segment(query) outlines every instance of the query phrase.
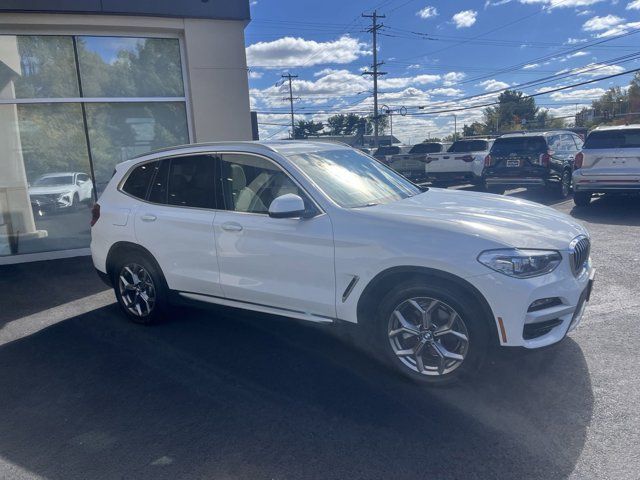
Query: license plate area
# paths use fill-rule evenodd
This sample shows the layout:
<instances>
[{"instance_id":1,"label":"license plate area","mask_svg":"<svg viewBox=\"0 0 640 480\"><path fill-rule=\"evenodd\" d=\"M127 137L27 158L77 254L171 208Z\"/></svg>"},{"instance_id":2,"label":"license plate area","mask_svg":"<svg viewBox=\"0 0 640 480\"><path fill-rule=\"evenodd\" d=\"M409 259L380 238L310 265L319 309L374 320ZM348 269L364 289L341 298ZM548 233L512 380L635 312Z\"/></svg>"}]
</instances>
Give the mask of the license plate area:
<instances>
[{"instance_id":1,"label":"license plate area","mask_svg":"<svg viewBox=\"0 0 640 480\"><path fill-rule=\"evenodd\" d=\"M520 160L518 159L507 159L506 162L506 166L511 168L516 167L520 167Z\"/></svg>"}]
</instances>

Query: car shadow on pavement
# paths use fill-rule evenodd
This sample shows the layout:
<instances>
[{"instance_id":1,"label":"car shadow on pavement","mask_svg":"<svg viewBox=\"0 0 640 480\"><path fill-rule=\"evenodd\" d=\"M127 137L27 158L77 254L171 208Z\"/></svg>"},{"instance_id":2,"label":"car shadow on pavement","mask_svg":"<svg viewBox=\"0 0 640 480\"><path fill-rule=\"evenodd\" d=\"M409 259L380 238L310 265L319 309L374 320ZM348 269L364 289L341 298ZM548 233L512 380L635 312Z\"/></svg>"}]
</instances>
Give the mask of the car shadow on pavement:
<instances>
[{"instance_id":1,"label":"car shadow on pavement","mask_svg":"<svg viewBox=\"0 0 640 480\"><path fill-rule=\"evenodd\" d=\"M555 347L531 353L508 352L493 356L477 377L454 387L431 389L411 383L382 367L368 355L320 327L222 308L211 311L188 309L177 311L171 321L153 328L128 324L114 304L68 319L0 347L0 459L18 469L51 479L100 478L263 478L267 479L422 478L564 478L572 472L583 448L593 408L593 397L587 365L579 345L569 338Z\"/></svg>"},{"instance_id":2,"label":"car shadow on pavement","mask_svg":"<svg viewBox=\"0 0 640 480\"><path fill-rule=\"evenodd\" d=\"M576 218L593 223L611 225L640 226L640 195L629 195L611 196L606 195L593 199L589 207L574 207L571 212L571 215Z\"/></svg>"},{"instance_id":3,"label":"car shadow on pavement","mask_svg":"<svg viewBox=\"0 0 640 480\"><path fill-rule=\"evenodd\" d=\"M20 318L80 299L96 293L108 290L107 286L99 280L88 258L85 256L72 258L0 266L0 326L15 319Z\"/></svg>"}]
</instances>

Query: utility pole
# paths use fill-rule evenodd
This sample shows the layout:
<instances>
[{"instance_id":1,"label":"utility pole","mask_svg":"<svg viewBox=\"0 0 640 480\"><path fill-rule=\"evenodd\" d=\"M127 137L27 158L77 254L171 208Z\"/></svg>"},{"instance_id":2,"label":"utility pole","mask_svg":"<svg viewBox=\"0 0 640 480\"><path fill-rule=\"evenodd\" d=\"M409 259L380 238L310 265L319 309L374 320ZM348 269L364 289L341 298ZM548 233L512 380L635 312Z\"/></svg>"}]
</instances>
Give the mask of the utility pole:
<instances>
[{"instance_id":1,"label":"utility pole","mask_svg":"<svg viewBox=\"0 0 640 480\"><path fill-rule=\"evenodd\" d=\"M393 110L391 110L389 106L385 105L382 105L381 107L384 113L388 116L389 120L390 128L390 135L393 136Z\"/></svg>"},{"instance_id":2,"label":"utility pole","mask_svg":"<svg viewBox=\"0 0 640 480\"><path fill-rule=\"evenodd\" d=\"M385 72L379 72L377 68L383 64L383 62L377 62L377 33L379 29L383 27L383 24L378 24L377 21L380 18L385 18L385 15L378 15L375 9L372 14L362 14L362 17L372 19L372 26L367 31L372 34L373 39L372 43L373 59L372 71L367 71L363 72L363 75L373 75L374 114L374 145L377 149L379 145L378 136L378 124L379 120L378 109L378 88L377 81L378 77L387 73Z\"/></svg>"},{"instance_id":3,"label":"utility pole","mask_svg":"<svg viewBox=\"0 0 640 480\"><path fill-rule=\"evenodd\" d=\"M452 115L454 118L454 140L457 140L457 116L456 114L452 114Z\"/></svg>"},{"instance_id":4,"label":"utility pole","mask_svg":"<svg viewBox=\"0 0 640 480\"><path fill-rule=\"evenodd\" d=\"M292 78L297 78L299 76L288 73L286 74L282 74L281 77L288 80L289 93L288 97L283 98L283 100L288 100L290 103L291 127L291 138L295 140L295 127L294 112L293 103L296 98L293 97L292 88Z\"/></svg>"}]
</instances>

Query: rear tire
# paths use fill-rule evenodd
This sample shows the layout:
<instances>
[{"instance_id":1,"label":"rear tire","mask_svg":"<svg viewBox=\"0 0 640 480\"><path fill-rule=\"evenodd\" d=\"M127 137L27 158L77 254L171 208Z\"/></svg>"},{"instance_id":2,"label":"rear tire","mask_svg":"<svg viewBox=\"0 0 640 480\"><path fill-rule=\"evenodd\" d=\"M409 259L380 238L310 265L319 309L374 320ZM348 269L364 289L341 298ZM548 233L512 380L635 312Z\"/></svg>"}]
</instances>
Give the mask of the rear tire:
<instances>
[{"instance_id":1,"label":"rear tire","mask_svg":"<svg viewBox=\"0 0 640 480\"><path fill-rule=\"evenodd\" d=\"M574 203L577 207L585 207L589 206L591 202L592 194L589 192L575 192L573 197Z\"/></svg>"},{"instance_id":2,"label":"rear tire","mask_svg":"<svg viewBox=\"0 0 640 480\"><path fill-rule=\"evenodd\" d=\"M453 382L462 376L476 372L485 358L489 344L489 329L481 308L468 293L454 284L441 282L437 285L431 285L422 280L417 279L402 283L390 291L375 309L376 314L372 332L374 350L397 371L407 377L422 384L441 385Z\"/></svg>"},{"instance_id":3,"label":"rear tire","mask_svg":"<svg viewBox=\"0 0 640 480\"><path fill-rule=\"evenodd\" d=\"M571 193L571 172L568 170L564 170L558 188L558 194L560 198L564 199L568 198Z\"/></svg>"},{"instance_id":4,"label":"rear tire","mask_svg":"<svg viewBox=\"0 0 640 480\"><path fill-rule=\"evenodd\" d=\"M112 282L118 303L122 311L128 319L135 323L147 325L158 323L166 319L169 310L168 295L169 291L162 273L154 260L142 251L132 250L119 256L115 262L112 272Z\"/></svg>"}]
</instances>

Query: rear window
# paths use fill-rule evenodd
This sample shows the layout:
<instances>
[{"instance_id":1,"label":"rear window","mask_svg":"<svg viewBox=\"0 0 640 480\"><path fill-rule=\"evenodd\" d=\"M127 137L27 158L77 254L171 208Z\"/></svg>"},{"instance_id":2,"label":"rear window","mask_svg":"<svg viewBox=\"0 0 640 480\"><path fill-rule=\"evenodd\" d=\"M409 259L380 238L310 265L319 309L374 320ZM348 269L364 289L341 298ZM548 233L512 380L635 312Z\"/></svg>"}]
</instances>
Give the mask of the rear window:
<instances>
[{"instance_id":1,"label":"rear window","mask_svg":"<svg viewBox=\"0 0 640 480\"><path fill-rule=\"evenodd\" d=\"M594 131L588 135L583 148L588 149L601 149L624 148L640 148L640 129L626 129L624 130Z\"/></svg>"},{"instance_id":2,"label":"rear window","mask_svg":"<svg viewBox=\"0 0 640 480\"><path fill-rule=\"evenodd\" d=\"M484 140L466 140L464 141L457 141L452 144L448 151L454 153L463 153L468 152L483 151L488 148L488 142Z\"/></svg>"},{"instance_id":3,"label":"rear window","mask_svg":"<svg viewBox=\"0 0 640 480\"><path fill-rule=\"evenodd\" d=\"M420 143L422 144L417 144L413 146L409 152L411 154L419 154L438 153L442 151L442 145L438 143Z\"/></svg>"},{"instance_id":4,"label":"rear window","mask_svg":"<svg viewBox=\"0 0 640 480\"><path fill-rule=\"evenodd\" d=\"M378 156L389 155L395 155L400 153L400 147L394 146L387 146L383 147L379 147L376 151L374 155Z\"/></svg>"},{"instance_id":5,"label":"rear window","mask_svg":"<svg viewBox=\"0 0 640 480\"><path fill-rule=\"evenodd\" d=\"M137 198L145 200L150 182L158 162L153 162L151 163L146 163L135 168L130 174L122 188L123 191Z\"/></svg>"},{"instance_id":6,"label":"rear window","mask_svg":"<svg viewBox=\"0 0 640 480\"><path fill-rule=\"evenodd\" d=\"M511 153L544 153L547 149L547 145L544 137L540 136L541 137L516 137L498 138L493 145L491 152L492 155L507 155Z\"/></svg>"}]
</instances>

